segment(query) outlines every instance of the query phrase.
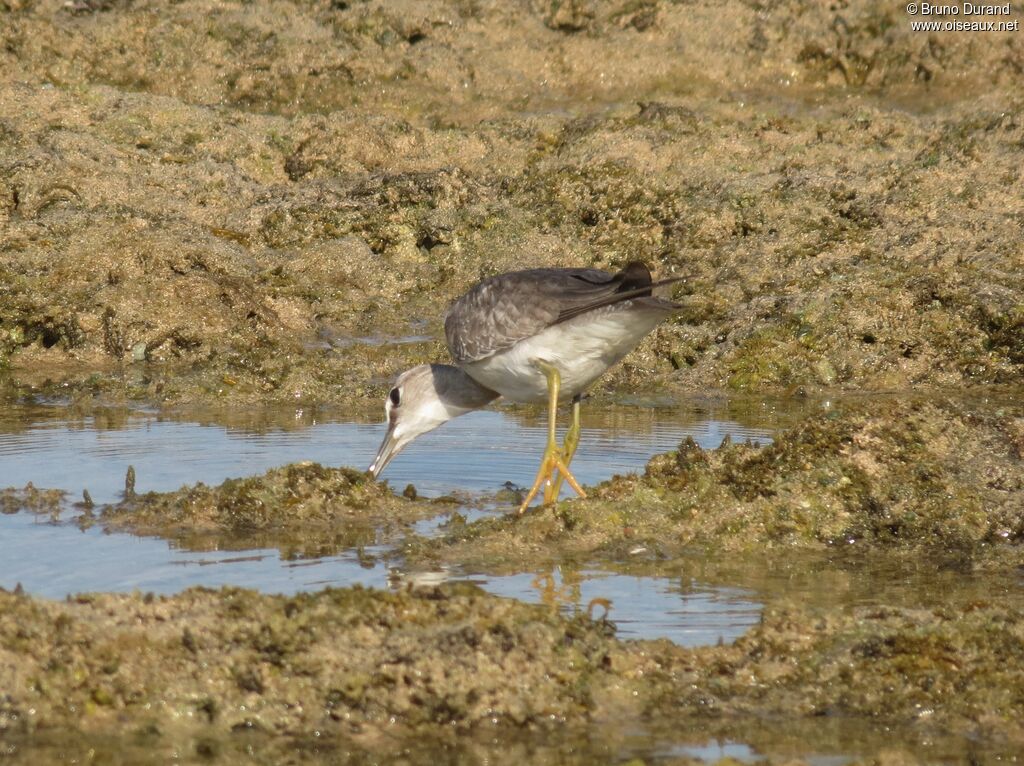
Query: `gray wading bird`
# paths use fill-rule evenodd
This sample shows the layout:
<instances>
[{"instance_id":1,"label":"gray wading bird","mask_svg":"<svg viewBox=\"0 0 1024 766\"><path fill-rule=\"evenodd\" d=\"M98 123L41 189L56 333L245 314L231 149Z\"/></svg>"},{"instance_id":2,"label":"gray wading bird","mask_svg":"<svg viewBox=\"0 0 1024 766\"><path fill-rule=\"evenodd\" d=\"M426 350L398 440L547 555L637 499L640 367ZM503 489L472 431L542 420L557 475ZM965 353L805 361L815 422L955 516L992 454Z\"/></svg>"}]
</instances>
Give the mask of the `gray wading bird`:
<instances>
[{"instance_id":1,"label":"gray wading bird","mask_svg":"<svg viewBox=\"0 0 1024 766\"><path fill-rule=\"evenodd\" d=\"M393 457L417 437L458 416L480 408L500 396L519 403L547 402L549 408L548 441L535 482L518 510L521 514L544 485L544 503L556 501L563 477L581 497L586 495L568 468L579 442L581 394L602 374L621 359L680 305L651 295L654 288L680 281L681 277L654 282L647 266L635 261L616 274L594 269L541 268L508 273L483 279L452 305L445 318L446 339L455 364L422 364L401 374L387 396L385 407L388 428L382 444L368 471L376 478ZM556 413L558 400L572 401L572 421L561 449L556 442Z\"/></svg>"}]
</instances>

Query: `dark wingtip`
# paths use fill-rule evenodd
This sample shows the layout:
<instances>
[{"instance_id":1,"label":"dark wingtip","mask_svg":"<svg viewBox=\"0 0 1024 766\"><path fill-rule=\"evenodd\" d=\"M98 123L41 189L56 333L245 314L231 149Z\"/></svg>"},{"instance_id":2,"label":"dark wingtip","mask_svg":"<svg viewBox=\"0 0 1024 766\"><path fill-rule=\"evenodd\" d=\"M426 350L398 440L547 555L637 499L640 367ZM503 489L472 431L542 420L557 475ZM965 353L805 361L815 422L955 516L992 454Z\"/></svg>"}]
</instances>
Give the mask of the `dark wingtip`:
<instances>
[{"instance_id":1,"label":"dark wingtip","mask_svg":"<svg viewBox=\"0 0 1024 766\"><path fill-rule=\"evenodd\" d=\"M651 285L653 281L651 273L649 269L644 263L638 261L634 261L627 264L616 276L621 281L616 292L634 291Z\"/></svg>"}]
</instances>

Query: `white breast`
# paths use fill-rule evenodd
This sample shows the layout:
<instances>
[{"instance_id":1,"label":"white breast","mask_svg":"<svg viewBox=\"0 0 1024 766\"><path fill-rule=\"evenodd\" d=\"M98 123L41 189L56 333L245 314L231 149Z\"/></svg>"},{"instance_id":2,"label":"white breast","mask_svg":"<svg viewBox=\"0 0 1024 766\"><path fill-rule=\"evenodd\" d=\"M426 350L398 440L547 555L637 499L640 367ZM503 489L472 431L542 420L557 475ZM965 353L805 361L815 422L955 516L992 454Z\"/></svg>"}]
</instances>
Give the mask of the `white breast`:
<instances>
[{"instance_id":1,"label":"white breast","mask_svg":"<svg viewBox=\"0 0 1024 766\"><path fill-rule=\"evenodd\" d=\"M662 308L627 301L584 314L566 322L552 326L541 332L487 358L463 365L464 371L480 384L498 392L509 400L522 403L546 401L548 396L546 377L534 364L534 360L542 360L554 365L560 372L561 382L560 398L566 399L584 391L602 374L635 347L669 312Z\"/></svg>"}]
</instances>

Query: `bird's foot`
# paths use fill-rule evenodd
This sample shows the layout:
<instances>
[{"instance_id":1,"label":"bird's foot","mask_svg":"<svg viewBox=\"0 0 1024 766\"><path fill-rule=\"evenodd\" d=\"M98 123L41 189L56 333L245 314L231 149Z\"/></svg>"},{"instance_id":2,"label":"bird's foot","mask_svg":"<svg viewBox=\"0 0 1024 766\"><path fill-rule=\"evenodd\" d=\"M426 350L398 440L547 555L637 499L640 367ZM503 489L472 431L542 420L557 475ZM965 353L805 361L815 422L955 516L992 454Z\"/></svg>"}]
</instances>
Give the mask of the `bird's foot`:
<instances>
[{"instance_id":1,"label":"bird's foot","mask_svg":"<svg viewBox=\"0 0 1024 766\"><path fill-rule=\"evenodd\" d=\"M560 458L555 470L552 471L550 477L544 486L544 504L547 505L557 501L560 494L561 486L564 479L580 497L586 498L586 494L578 482L569 469L568 465L564 460Z\"/></svg>"},{"instance_id":2,"label":"bird's foot","mask_svg":"<svg viewBox=\"0 0 1024 766\"><path fill-rule=\"evenodd\" d=\"M548 505L557 500L557 493L563 477L579 496L585 498L586 494L570 471L562 456L561 451L557 444L552 442L546 448L535 482L518 510L519 514L523 514L543 485L544 489L543 505ZM556 481L556 473L560 475Z\"/></svg>"}]
</instances>

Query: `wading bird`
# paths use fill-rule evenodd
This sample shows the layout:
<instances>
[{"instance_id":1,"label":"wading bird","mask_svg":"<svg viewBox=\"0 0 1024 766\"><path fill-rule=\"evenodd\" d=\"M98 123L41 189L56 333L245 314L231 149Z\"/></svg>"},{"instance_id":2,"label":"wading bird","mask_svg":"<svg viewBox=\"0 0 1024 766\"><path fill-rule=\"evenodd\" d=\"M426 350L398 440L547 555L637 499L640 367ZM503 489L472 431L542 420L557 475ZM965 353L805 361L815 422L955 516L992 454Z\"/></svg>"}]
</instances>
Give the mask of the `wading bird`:
<instances>
[{"instance_id":1,"label":"wading bird","mask_svg":"<svg viewBox=\"0 0 1024 766\"><path fill-rule=\"evenodd\" d=\"M589 386L610 367L619 361L679 305L652 295L652 289L682 280L681 276L654 282L647 266L634 261L615 274L595 269L545 268L512 272L483 279L452 305L445 318L446 340L455 364L422 364L401 374L385 400L387 430L382 445L368 470L375 479L389 462L415 438L460 415L483 407L500 396L518 403L548 402L549 412L547 444L535 482L518 510L521 514L544 485L544 503L556 501L563 477L581 497L587 496L568 468L580 439L580 399ZM572 400L572 420L561 449L556 442L557 403L561 400Z\"/></svg>"}]
</instances>

